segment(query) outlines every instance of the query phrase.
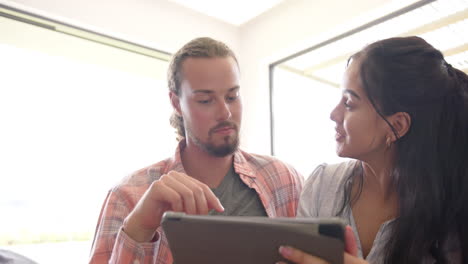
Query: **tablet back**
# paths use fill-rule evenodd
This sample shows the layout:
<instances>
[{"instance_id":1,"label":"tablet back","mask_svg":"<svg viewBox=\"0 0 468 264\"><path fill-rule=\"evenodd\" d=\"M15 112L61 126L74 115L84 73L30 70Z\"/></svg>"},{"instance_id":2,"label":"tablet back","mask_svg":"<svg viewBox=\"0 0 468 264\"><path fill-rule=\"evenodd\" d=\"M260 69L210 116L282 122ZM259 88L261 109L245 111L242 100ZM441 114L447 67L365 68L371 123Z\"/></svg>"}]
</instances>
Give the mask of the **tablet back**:
<instances>
[{"instance_id":1,"label":"tablet back","mask_svg":"<svg viewBox=\"0 0 468 264\"><path fill-rule=\"evenodd\" d=\"M251 264L274 263L281 260L286 262L278 253L279 246L288 245L322 258L332 264L342 264L344 248L344 225L342 221L335 219L281 218L251 217L207 216L195 216L169 212L163 216L162 226L168 240L175 264L212 263L236 264L240 263Z\"/></svg>"}]
</instances>

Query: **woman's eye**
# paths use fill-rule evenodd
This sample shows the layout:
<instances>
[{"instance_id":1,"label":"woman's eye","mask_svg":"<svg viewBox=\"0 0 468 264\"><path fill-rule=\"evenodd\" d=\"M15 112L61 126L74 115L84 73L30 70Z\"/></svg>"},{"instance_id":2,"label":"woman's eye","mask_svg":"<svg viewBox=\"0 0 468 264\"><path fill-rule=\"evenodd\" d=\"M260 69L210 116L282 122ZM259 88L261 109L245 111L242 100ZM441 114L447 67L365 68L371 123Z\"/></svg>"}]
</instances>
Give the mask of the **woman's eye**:
<instances>
[{"instance_id":1,"label":"woman's eye","mask_svg":"<svg viewBox=\"0 0 468 264\"><path fill-rule=\"evenodd\" d=\"M343 105L346 106L344 107L348 109L352 108L352 104L349 99L343 99Z\"/></svg>"}]
</instances>

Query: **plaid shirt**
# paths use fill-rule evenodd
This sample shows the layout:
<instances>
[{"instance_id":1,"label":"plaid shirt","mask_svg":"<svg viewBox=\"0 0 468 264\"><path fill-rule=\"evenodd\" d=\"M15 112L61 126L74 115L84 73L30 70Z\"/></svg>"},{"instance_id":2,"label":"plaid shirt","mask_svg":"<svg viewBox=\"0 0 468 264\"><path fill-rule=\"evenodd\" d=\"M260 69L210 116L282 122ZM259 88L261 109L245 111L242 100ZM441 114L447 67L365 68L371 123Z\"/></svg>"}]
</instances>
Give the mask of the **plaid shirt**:
<instances>
[{"instance_id":1,"label":"plaid shirt","mask_svg":"<svg viewBox=\"0 0 468 264\"><path fill-rule=\"evenodd\" d=\"M180 156L180 144L174 156L170 158L138 171L124 179L120 184L109 191L100 214L91 252L90 264L103 263L120 263L131 264L155 263L168 264L173 262L167 240L161 228L158 229L160 239L155 242L139 243L130 238L122 229L123 221L152 183L171 170L185 173ZM234 169L246 185L256 190L269 217L294 217L303 183L303 178L296 170L273 157L251 154L239 150L234 153Z\"/></svg>"}]
</instances>

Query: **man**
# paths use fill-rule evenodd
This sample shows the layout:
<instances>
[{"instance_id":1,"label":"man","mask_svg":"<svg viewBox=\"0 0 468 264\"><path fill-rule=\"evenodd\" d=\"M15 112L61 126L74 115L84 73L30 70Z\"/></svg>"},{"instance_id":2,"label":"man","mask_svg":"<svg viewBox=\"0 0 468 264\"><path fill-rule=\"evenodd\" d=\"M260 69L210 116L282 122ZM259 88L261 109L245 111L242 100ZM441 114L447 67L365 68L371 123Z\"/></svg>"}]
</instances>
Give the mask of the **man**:
<instances>
[{"instance_id":1,"label":"man","mask_svg":"<svg viewBox=\"0 0 468 264\"><path fill-rule=\"evenodd\" d=\"M172 257L165 236L160 227L161 219L164 212L169 210L184 212L190 214L218 214L248 216L291 217L295 216L298 199L302 185L302 177L294 169L271 157L249 154L238 149L242 109L239 81L239 68L235 55L224 43L208 38L200 38L191 41L179 50L172 59L168 73L169 93L174 112L170 123L177 129L179 144L174 157L162 161L134 173L109 192L101 212L93 244L90 263L172 263Z\"/></svg>"}]
</instances>

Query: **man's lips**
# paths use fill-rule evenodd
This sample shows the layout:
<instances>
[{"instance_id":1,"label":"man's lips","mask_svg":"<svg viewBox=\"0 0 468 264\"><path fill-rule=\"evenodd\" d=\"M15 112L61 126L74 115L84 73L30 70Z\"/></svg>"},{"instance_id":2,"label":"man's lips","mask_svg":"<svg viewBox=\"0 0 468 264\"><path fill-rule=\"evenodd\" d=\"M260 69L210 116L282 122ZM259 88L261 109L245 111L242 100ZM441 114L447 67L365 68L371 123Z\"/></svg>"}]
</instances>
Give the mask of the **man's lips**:
<instances>
[{"instance_id":1,"label":"man's lips","mask_svg":"<svg viewBox=\"0 0 468 264\"><path fill-rule=\"evenodd\" d=\"M213 130L214 133L228 134L234 131L235 130L234 127L229 126L226 126Z\"/></svg>"}]
</instances>

